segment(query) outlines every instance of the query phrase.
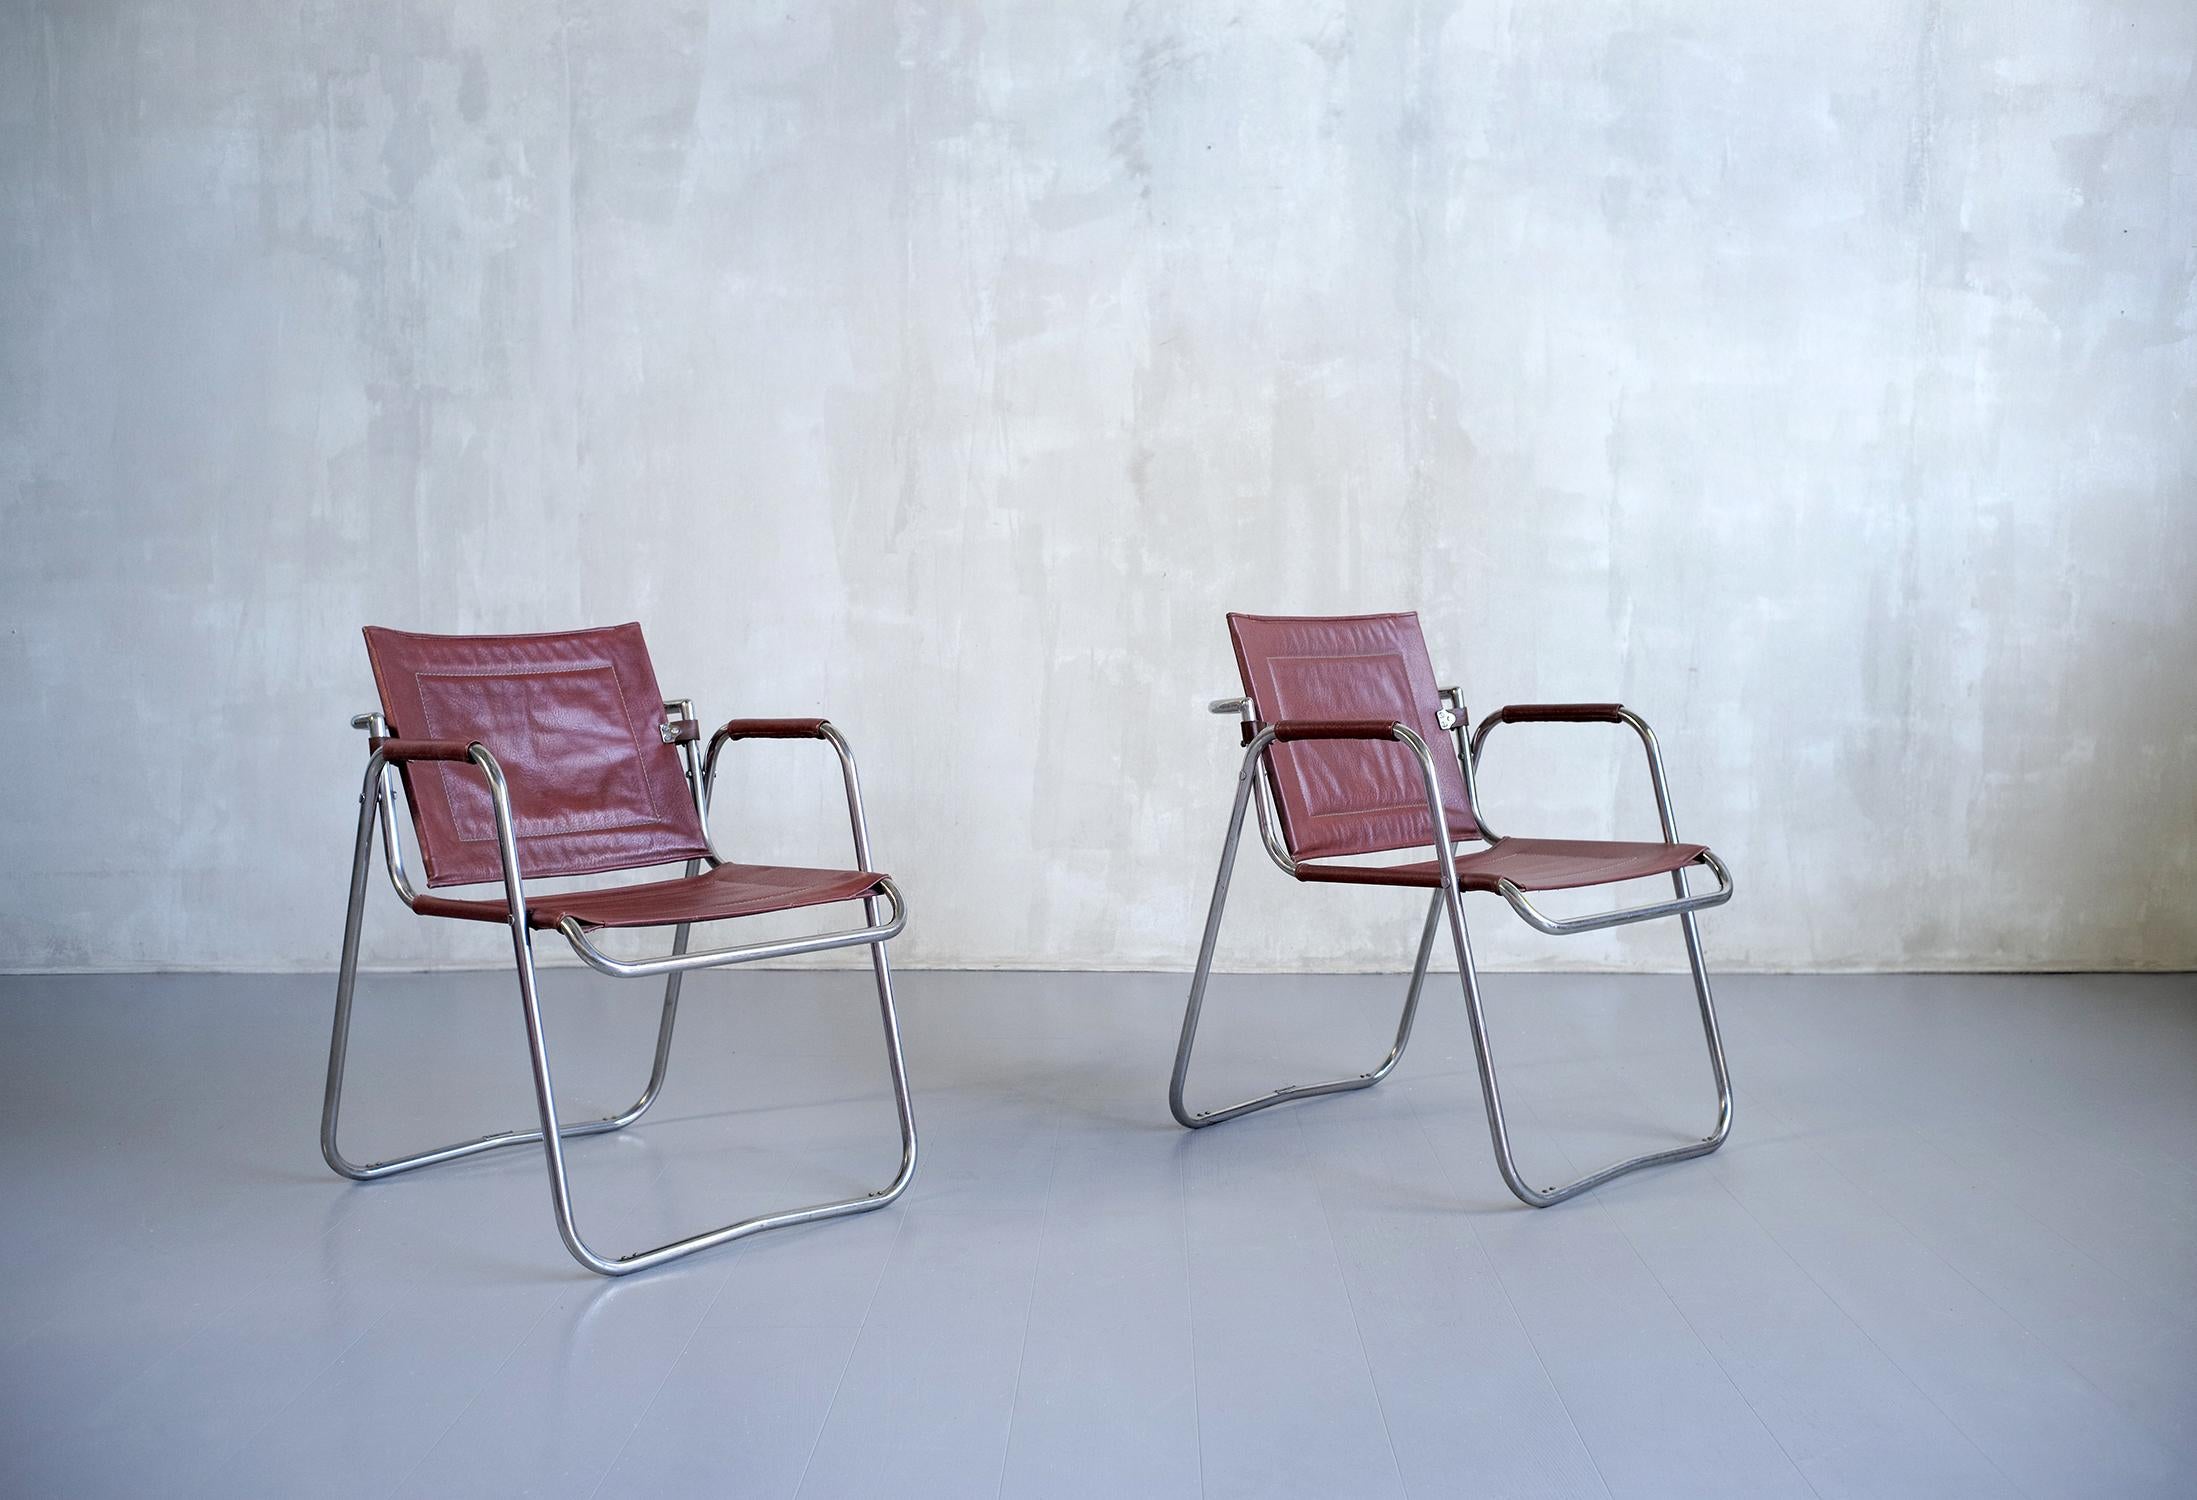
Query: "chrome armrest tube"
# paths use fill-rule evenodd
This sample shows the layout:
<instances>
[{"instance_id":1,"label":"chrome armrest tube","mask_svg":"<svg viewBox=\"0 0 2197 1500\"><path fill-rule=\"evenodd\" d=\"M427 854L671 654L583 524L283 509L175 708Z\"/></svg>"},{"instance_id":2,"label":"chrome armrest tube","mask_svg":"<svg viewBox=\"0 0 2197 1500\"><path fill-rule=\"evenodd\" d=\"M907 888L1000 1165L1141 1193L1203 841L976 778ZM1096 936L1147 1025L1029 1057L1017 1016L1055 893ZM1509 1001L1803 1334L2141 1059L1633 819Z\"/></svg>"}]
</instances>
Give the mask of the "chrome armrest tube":
<instances>
[{"instance_id":1,"label":"chrome armrest tube","mask_svg":"<svg viewBox=\"0 0 2197 1500\"><path fill-rule=\"evenodd\" d=\"M418 894L409 874L396 815L400 789L396 768L384 761L373 779L385 866L395 892L409 909L415 906ZM355 715L350 724L377 740L390 738L391 730L386 718L379 711Z\"/></svg>"},{"instance_id":2,"label":"chrome armrest tube","mask_svg":"<svg viewBox=\"0 0 2197 1500\"><path fill-rule=\"evenodd\" d=\"M1709 867L1720 882L1716 891L1698 894L1689 893L1683 868L1671 873L1677 896L1671 901L1566 919L1550 918L1538 910L1518 887L1506 880L1499 882L1499 891L1524 920L1540 931L1553 935L1568 935L1676 915L1683 916L1729 902L1735 886L1728 867L1713 853L1705 850L1699 862ZM1679 840L1659 742L1651 726L1634 709L1619 707L1616 717L1634 731L1644 749L1664 843L1677 844ZM1500 710L1484 719L1474 732L1465 761L1468 778L1472 776L1492 729L1505 721ZM1497 838L1481 817L1482 835ZM1475 789L1475 813L1480 812Z\"/></svg>"},{"instance_id":3,"label":"chrome armrest tube","mask_svg":"<svg viewBox=\"0 0 2197 1500\"><path fill-rule=\"evenodd\" d=\"M838 758L849 817L857 869L870 870L870 850L857 766L851 747L841 731L829 721L822 721L814 737L830 744ZM713 793L719 753L736 737L721 729L712 736L702 762L697 784L705 836L710 843L714 863L724 863L723 856L717 852L709 823L709 809Z\"/></svg>"},{"instance_id":4,"label":"chrome armrest tube","mask_svg":"<svg viewBox=\"0 0 2197 1500\"><path fill-rule=\"evenodd\" d=\"M1644 747L1664 841L1670 844L1679 842L1658 741L1652 729L1640 715L1628 708L1619 708L1618 718L1633 729ZM1472 735L1468 752L1464 757L1468 776L1474 775L1486 741L1495 727L1505 721L1499 711L1484 718ZM1482 832L1492 840L1497 836L1481 817ZM1475 815L1481 811L1475 798Z\"/></svg>"}]
</instances>

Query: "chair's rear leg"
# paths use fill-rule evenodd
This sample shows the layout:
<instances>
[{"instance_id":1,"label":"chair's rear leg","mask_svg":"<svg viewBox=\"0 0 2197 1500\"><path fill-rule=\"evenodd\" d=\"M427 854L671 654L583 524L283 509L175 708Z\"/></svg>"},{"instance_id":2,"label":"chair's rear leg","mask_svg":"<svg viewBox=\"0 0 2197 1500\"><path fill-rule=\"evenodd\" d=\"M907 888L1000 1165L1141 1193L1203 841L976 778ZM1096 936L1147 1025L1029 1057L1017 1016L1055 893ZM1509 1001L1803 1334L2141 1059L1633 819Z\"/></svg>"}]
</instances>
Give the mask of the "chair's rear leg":
<instances>
[{"instance_id":1,"label":"chair's rear leg","mask_svg":"<svg viewBox=\"0 0 2197 1500\"><path fill-rule=\"evenodd\" d=\"M609 1130L632 1124L648 1111L660 1094L666 1076L684 971L675 971L667 976L666 985L651 1073L643 1092L633 1105L601 1122L600 1129ZM681 923L676 926L672 948L672 956L684 955L688 951L691 923ZM702 862L691 858L685 865L685 876L691 880L701 872ZM565 1134L594 1133L593 1127L583 1132L567 1128Z\"/></svg>"},{"instance_id":2,"label":"chair's rear leg","mask_svg":"<svg viewBox=\"0 0 2197 1500\"><path fill-rule=\"evenodd\" d=\"M1450 909L1450 920L1490 1134L1500 1174L1513 1194L1532 1207L1546 1207L1566 1200L1617 1177L1639 1169L1697 1157L1718 1149L1728 1134L1731 1117L1731 1100L1721 1041L1692 912L1680 915L1719 1095L1717 1128L1708 1137L1679 1146L1626 1159L1559 1187L1538 1190L1528 1185L1515 1162L1509 1142L1460 894L1451 890L1443 892ZM1677 878L1681 896L1685 894L1682 876Z\"/></svg>"},{"instance_id":3,"label":"chair's rear leg","mask_svg":"<svg viewBox=\"0 0 2197 1500\"><path fill-rule=\"evenodd\" d=\"M1410 1039L1436 935L1440 924L1443 904L1438 890L1430 902L1415 960L1415 965L1395 1041L1385 1061L1367 1077L1374 1083L1386 1077L1400 1059Z\"/></svg>"},{"instance_id":4,"label":"chair's rear leg","mask_svg":"<svg viewBox=\"0 0 2197 1500\"><path fill-rule=\"evenodd\" d=\"M1392 1048L1379 1066L1370 1072L1311 1085L1291 1085L1222 1109L1205 1112L1190 1112L1185 1099L1185 1087L1233 868L1239 847L1255 769L1247 760L1238 789L1192 983L1170 1083L1169 1108L1177 1123L1196 1130L1288 1101L1371 1087L1391 1073L1408 1045L1441 911L1440 892L1429 908L1401 1018Z\"/></svg>"},{"instance_id":5,"label":"chair's rear leg","mask_svg":"<svg viewBox=\"0 0 2197 1500\"><path fill-rule=\"evenodd\" d=\"M352 1180L368 1181L492 1150L528 1144L543 1139L540 1130L506 1131L377 1163L357 1164L343 1156L337 1141L341 1094L345 1075L366 887L371 857L374 809L370 801L362 810L360 838L356 848L338 984L321 1130L322 1156L334 1171ZM682 976L674 972L667 981L651 1075L642 1095L629 1107L613 1116L562 1126L557 1133L568 1138L606 1133L631 1124L645 1114L660 1094L667 1070ZM676 931L674 953L685 952L690 928L683 923Z\"/></svg>"},{"instance_id":6,"label":"chair's rear leg","mask_svg":"<svg viewBox=\"0 0 2197 1500\"><path fill-rule=\"evenodd\" d=\"M661 1092L667 1072L684 972L675 970L667 978L651 1072L643 1092L631 1106L599 1122L593 1122L587 1127L566 1127L561 1133L569 1135L622 1128L635 1122L651 1108ZM687 952L691 924L681 923L676 927L672 951L674 957ZM695 866L690 863L689 874L695 873Z\"/></svg>"}]
</instances>

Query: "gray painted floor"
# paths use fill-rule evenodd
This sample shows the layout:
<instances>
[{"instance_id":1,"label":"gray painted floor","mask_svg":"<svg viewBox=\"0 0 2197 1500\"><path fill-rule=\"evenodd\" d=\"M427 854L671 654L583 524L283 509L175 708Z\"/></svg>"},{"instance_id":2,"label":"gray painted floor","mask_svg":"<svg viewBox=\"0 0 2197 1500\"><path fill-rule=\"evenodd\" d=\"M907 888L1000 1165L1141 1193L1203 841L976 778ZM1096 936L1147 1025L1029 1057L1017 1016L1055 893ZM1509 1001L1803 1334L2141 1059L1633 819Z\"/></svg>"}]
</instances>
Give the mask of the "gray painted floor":
<instances>
[{"instance_id":1,"label":"gray painted floor","mask_svg":"<svg viewBox=\"0 0 2197 1500\"><path fill-rule=\"evenodd\" d=\"M290 976L0 980L0 1494L17 1495L1457 1496L2190 1496L2197 1477L2197 982L2189 978L1729 978L1720 985L1739 1111L1729 1147L1539 1214L1516 1205L1495 1176L1455 991L1431 990L1414 1049L1388 1084L1187 1135L1167 1120L1163 1089L1184 981L1167 975L907 974L903 998L925 1162L903 1204L863 1218L769 1235L618 1284L581 1273L554 1237L539 1156L519 1150L362 1188L330 1176L315 1147L329 983ZM601 1246L627 1249L750 1212L883 1183L896 1150L863 974L695 976L666 1098L636 1131L571 1147L581 1211ZM1490 1001L1523 1164L1544 1179L1708 1125L1709 1083L1683 978L1495 976ZM374 1157L525 1121L531 1108L509 981L469 975L365 980L345 1141ZM1205 1102L1378 1059L1401 978L1217 979L1196 1093ZM645 1074L654 1008L647 989L562 971L547 978L552 1035L573 1112L623 1105Z\"/></svg>"}]
</instances>

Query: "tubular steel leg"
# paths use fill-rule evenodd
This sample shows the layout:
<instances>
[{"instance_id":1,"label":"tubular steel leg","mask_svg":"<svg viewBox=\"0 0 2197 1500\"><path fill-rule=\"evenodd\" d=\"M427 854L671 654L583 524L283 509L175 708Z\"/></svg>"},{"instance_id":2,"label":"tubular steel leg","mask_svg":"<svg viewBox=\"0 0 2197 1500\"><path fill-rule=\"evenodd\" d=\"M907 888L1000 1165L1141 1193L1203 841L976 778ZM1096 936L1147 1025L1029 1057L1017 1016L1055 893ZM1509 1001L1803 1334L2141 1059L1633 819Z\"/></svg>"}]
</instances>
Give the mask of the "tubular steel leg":
<instances>
[{"instance_id":1,"label":"tubular steel leg","mask_svg":"<svg viewBox=\"0 0 2197 1500\"><path fill-rule=\"evenodd\" d=\"M917 1141L883 942L871 945L902 1141L901 1168L887 1188L862 1196L751 1218L611 1260L591 1249L577 1227L559 1134L549 1128L555 1117L554 1089L534 979L530 934L515 928L514 943L527 1035L543 1129L537 1134L544 1144L557 1229L571 1255L587 1269L609 1277L626 1275L766 1230L875 1210L897 1199L913 1177L917 1156Z\"/></svg>"},{"instance_id":2,"label":"tubular steel leg","mask_svg":"<svg viewBox=\"0 0 2197 1500\"><path fill-rule=\"evenodd\" d=\"M1493 1148L1501 1176L1515 1196L1536 1209L1557 1204L1617 1177L1644 1168L1713 1153L1728 1136L1733 1115L1726 1063L1692 912L1680 916L1719 1101L1716 1127L1708 1137L1679 1146L1626 1159L1559 1187L1537 1190L1528 1185L1515 1163L1506 1129L1460 893L1452 886L1440 894L1446 900ZM1682 896L1686 893L1682 875L1673 875Z\"/></svg>"},{"instance_id":3,"label":"tubular steel leg","mask_svg":"<svg viewBox=\"0 0 2197 1500\"><path fill-rule=\"evenodd\" d=\"M1239 846L1256 759L1247 759L1236 799L1185 1014L1170 1085L1169 1107L1178 1124L1196 1130L1288 1101L1366 1088L1382 1080L1392 1071L1408 1046L1442 908L1439 893L1429 908L1395 1041L1383 1062L1370 1072L1317 1084L1291 1085L1222 1109L1193 1113L1188 1108L1183 1095L1235 859Z\"/></svg>"},{"instance_id":4,"label":"tubular steel leg","mask_svg":"<svg viewBox=\"0 0 2197 1500\"><path fill-rule=\"evenodd\" d=\"M360 841L356 850L339 976L321 1132L322 1155L334 1172L353 1180L368 1181L488 1151L533 1143L543 1138L540 1130L507 1131L376 1163L356 1164L343 1155L337 1141L341 1094L345 1075L368 866L371 855L374 809L370 803L362 809ZM628 1108L607 1117L560 1126L558 1133L567 1138L611 1132L634 1123L650 1109L660 1094L667 1071L682 976L676 972L668 977L650 1078L640 1096ZM682 923L675 932L674 953L685 952L690 928Z\"/></svg>"}]
</instances>

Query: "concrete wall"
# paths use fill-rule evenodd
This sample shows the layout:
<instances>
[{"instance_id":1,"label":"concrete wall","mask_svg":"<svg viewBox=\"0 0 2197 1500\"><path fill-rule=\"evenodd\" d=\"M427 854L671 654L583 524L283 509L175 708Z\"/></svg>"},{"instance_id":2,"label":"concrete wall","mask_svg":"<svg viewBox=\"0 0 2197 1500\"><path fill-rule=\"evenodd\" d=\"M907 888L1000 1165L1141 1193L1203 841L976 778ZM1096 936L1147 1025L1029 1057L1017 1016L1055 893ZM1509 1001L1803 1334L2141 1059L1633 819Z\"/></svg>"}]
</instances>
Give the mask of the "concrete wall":
<instances>
[{"instance_id":1,"label":"concrete wall","mask_svg":"<svg viewBox=\"0 0 2197 1500\"><path fill-rule=\"evenodd\" d=\"M1706 925L1713 958L1766 968L2197 965L2197 84L2197 7L2183 0L1488 5L1216 4L189 3L8 0L0 9L0 704L0 965L329 966L335 953L360 744L344 720L372 701L357 626L500 630L644 619L667 687L715 714L831 712L865 753L880 853L913 894L907 962L1181 967L1190 960L1233 780L1233 733L1200 707L1234 684L1220 613L1414 607L1469 702L1622 696L1663 730L1683 828L1729 855L1743 895ZM1653 827L1629 745L1602 729L1518 729L1490 752L1490 812L1508 830L1585 836ZM1417 928L1411 898L1301 890L1249 863L1224 964L1396 967ZM831 859L840 847L828 761L771 745L737 777L727 840L755 854ZM1674 932L1544 941L1489 904L1483 942L1498 963L1669 964ZM495 933L400 924L383 889L368 944L377 962L497 962Z\"/></svg>"}]
</instances>

